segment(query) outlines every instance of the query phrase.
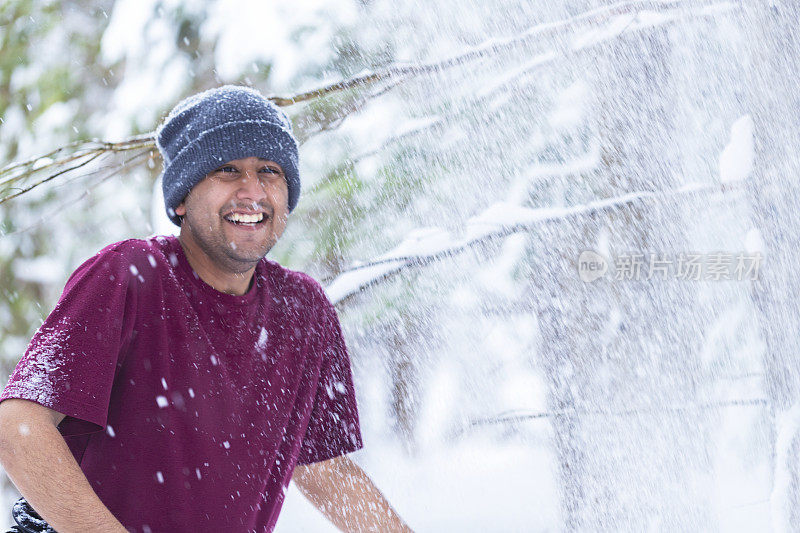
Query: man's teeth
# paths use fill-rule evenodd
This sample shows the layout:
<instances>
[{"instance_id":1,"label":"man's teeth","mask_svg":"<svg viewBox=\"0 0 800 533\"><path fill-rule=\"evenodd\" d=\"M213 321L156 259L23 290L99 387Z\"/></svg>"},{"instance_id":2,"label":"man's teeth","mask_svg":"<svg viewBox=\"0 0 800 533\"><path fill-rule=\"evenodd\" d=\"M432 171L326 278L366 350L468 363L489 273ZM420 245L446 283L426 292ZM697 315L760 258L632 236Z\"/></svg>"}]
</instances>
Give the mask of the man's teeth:
<instances>
[{"instance_id":1,"label":"man's teeth","mask_svg":"<svg viewBox=\"0 0 800 533\"><path fill-rule=\"evenodd\" d=\"M247 214L233 213L224 217L230 221L238 223L257 223L263 221L263 213L253 214Z\"/></svg>"}]
</instances>

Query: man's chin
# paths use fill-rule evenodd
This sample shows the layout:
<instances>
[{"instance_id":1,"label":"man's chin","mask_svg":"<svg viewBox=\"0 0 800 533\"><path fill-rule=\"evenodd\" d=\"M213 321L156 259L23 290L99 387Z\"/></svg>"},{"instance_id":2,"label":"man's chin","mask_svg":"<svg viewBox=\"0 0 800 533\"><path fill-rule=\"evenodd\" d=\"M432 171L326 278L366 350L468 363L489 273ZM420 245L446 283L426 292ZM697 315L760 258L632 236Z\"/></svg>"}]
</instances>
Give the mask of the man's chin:
<instances>
[{"instance_id":1,"label":"man's chin","mask_svg":"<svg viewBox=\"0 0 800 533\"><path fill-rule=\"evenodd\" d=\"M231 242L227 254L229 258L237 262L252 265L264 258L272 247L272 244L253 245L251 244L248 245L238 244Z\"/></svg>"}]
</instances>

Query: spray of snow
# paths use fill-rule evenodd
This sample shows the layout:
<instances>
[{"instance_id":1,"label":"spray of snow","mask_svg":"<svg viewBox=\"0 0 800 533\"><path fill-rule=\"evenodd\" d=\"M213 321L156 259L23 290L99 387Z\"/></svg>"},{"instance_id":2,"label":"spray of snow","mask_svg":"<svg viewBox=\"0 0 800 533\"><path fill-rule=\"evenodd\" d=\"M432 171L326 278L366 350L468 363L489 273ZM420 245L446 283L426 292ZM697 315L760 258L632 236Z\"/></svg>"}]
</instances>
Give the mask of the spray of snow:
<instances>
[{"instance_id":1,"label":"spray of snow","mask_svg":"<svg viewBox=\"0 0 800 533\"><path fill-rule=\"evenodd\" d=\"M741 181L747 178L753 170L754 158L753 123L751 115L743 115L731 126L730 140L719 156L719 168L720 178L723 183Z\"/></svg>"}]
</instances>

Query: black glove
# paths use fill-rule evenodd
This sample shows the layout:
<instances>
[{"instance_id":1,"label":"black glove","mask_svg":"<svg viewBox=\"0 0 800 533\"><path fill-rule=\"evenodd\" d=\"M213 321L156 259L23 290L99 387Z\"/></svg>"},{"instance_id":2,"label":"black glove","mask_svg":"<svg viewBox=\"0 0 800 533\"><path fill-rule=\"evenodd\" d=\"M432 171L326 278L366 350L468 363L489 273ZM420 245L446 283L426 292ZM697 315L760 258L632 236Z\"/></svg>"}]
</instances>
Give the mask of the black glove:
<instances>
[{"instance_id":1,"label":"black glove","mask_svg":"<svg viewBox=\"0 0 800 533\"><path fill-rule=\"evenodd\" d=\"M24 498L20 498L13 506L12 511L12 515L17 525L12 527L7 533L56 533L54 529L47 524L29 504Z\"/></svg>"}]
</instances>

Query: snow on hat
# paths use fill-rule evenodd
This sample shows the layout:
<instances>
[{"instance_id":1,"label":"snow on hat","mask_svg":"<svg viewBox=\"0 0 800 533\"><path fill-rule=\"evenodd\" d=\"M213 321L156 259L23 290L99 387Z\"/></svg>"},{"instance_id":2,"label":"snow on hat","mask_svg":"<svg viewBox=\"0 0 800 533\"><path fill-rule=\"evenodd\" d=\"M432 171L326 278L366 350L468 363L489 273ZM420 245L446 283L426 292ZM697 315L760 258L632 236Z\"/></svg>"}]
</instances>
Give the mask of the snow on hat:
<instances>
[{"instance_id":1,"label":"snow on hat","mask_svg":"<svg viewBox=\"0 0 800 533\"><path fill-rule=\"evenodd\" d=\"M276 106L257 91L246 87L227 85L190 96L176 105L156 132L156 143L164 162L162 185L167 215L178 226L181 220L174 211L193 187L209 173L225 163L249 157L258 157L274 161L282 167L288 184L288 208L290 213L299 201L300 181L298 169L298 146L288 117Z\"/></svg>"}]
</instances>

